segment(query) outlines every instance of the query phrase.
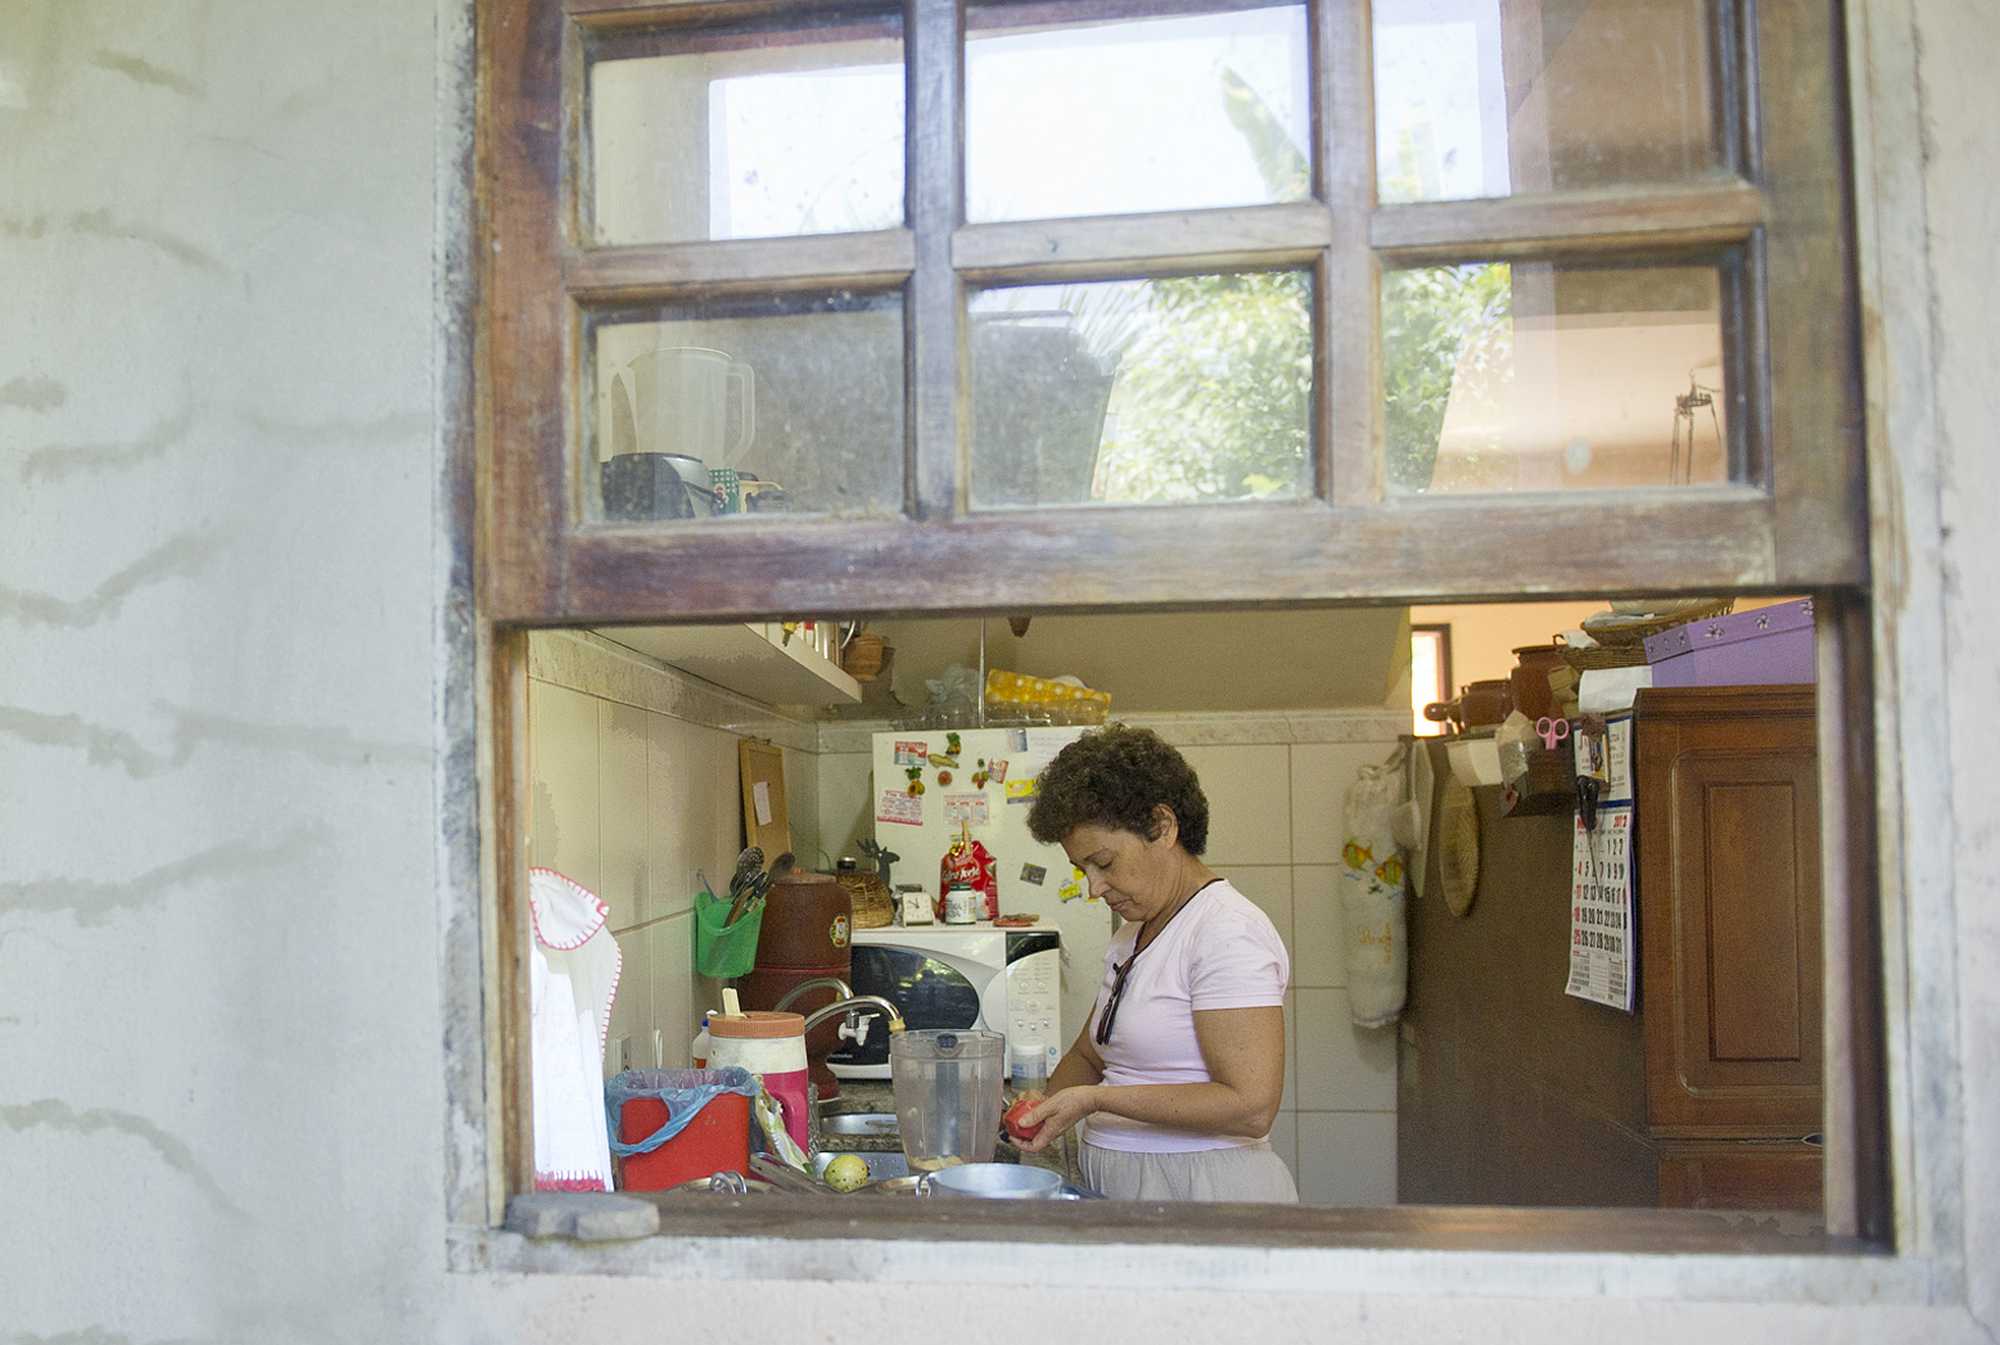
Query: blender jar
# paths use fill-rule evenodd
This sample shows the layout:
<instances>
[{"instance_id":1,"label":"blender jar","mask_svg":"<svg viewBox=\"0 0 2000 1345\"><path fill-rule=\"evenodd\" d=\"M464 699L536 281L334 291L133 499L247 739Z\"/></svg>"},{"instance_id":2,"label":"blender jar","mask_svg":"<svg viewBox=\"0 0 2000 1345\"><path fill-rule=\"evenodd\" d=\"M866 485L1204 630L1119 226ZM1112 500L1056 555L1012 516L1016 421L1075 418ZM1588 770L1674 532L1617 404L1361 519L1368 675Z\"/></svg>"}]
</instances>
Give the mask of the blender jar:
<instances>
[{"instance_id":1,"label":"blender jar","mask_svg":"<svg viewBox=\"0 0 2000 1345\"><path fill-rule=\"evenodd\" d=\"M892 1085L904 1151L912 1172L929 1172L964 1163L991 1162L995 1152L1002 1109L1002 1083L1005 1070L1005 1037L998 1033L973 1030L911 1030L892 1036L889 1044Z\"/></svg>"}]
</instances>

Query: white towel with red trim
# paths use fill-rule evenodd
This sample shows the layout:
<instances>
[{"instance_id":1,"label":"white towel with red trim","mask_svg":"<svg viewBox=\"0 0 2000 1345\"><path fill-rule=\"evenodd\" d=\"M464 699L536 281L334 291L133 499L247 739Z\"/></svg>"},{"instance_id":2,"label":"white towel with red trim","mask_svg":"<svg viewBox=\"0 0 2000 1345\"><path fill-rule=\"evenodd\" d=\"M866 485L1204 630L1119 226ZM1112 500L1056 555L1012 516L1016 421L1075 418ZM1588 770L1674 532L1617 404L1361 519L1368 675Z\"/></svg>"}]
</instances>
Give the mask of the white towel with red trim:
<instances>
[{"instance_id":1,"label":"white towel with red trim","mask_svg":"<svg viewBox=\"0 0 2000 1345\"><path fill-rule=\"evenodd\" d=\"M605 927L609 909L594 893L551 869L532 869L529 896L534 937L531 947L532 1051L536 1187L545 1190L610 1190L613 1184L605 1114L603 1064L605 1038L622 968L622 957L616 940Z\"/></svg>"}]
</instances>

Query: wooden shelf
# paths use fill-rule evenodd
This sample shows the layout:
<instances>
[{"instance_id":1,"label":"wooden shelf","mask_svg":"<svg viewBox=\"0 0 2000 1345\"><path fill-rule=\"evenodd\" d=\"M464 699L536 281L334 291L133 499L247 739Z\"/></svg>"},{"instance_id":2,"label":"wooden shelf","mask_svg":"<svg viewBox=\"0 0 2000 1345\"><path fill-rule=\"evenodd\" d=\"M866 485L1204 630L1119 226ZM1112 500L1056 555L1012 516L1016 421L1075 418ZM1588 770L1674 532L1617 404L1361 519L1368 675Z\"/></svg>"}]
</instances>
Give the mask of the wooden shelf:
<instances>
[{"instance_id":1,"label":"wooden shelf","mask_svg":"<svg viewBox=\"0 0 2000 1345\"><path fill-rule=\"evenodd\" d=\"M731 691L768 704L821 706L857 703L862 699L861 685L799 634L786 641L781 622L758 622L708 626L623 627L599 630L600 635Z\"/></svg>"}]
</instances>

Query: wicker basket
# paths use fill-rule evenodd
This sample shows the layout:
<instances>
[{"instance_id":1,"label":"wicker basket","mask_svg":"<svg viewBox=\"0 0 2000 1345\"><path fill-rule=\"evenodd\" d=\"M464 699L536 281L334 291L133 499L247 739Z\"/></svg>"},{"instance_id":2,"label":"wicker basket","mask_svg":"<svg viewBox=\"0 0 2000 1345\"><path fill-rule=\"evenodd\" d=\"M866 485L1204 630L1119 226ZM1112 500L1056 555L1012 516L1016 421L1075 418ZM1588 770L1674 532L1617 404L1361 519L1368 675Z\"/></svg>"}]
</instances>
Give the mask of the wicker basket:
<instances>
[{"instance_id":1,"label":"wicker basket","mask_svg":"<svg viewBox=\"0 0 2000 1345\"><path fill-rule=\"evenodd\" d=\"M1595 646L1584 648L1570 647L1559 634L1556 638L1565 664L1579 672L1645 665L1647 661L1644 645Z\"/></svg>"},{"instance_id":2,"label":"wicker basket","mask_svg":"<svg viewBox=\"0 0 2000 1345\"><path fill-rule=\"evenodd\" d=\"M1555 638L1565 662L1579 672L1627 667L1645 666L1648 662L1644 641L1649 637L1688 623L1727 614L1733 610L1734 598L1717 600L1697 608L1684 609L1671 615L1633 621L1601 636L1591 633L1599 644L1585 648L1571 647L1559 634Z\"/></svg>"},{"instance_id":3,"label":"wicker basket","mask_svg":"<svg viewBox=\"0 0 2000 1345\"><path fill-rule=\"evenodd\" d=\"M837 879L850 896L853 929L868 929L885 927L894 923L895 900L880 877L874 874L847 873L839 875Z\"/></svg>"}]
</instances>

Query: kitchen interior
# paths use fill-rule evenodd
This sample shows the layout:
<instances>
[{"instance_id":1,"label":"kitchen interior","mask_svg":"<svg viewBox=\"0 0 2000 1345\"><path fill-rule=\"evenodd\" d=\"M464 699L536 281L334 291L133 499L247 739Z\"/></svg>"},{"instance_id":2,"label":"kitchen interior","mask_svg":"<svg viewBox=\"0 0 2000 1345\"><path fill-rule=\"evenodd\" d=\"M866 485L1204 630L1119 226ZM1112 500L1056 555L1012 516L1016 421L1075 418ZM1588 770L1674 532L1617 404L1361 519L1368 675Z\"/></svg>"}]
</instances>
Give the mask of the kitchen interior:
<instances>
[{"instance_id":1,"label":"kitchen interior","mask_svg":"<svg viewBox=\"0 0 2000 1345\"><path fill-rule=\"evenodd\" d=\"M1188 757L1213 810L1208 862L1271 917L1290 955L1284 1103L1270 1137L1308 1204L1589 1205L1753 1210L1810 1227L1818 1197L1820 1087L1815 715L1811 602L1748 599L1698 617L1617 611L1607 603L764 623L538 632L530 641L531 859L597 895L620 966L603 1036L602 1079L722 1058L696 1037L727 1005L805 1013L871 993L892 1000L913 1028L988 1028L1008 1037L996 1080L1007 1095L1037 1085L1090 1013L1114 921L1055 847L1035 844L1020 822L1036 762L1106 718L1153 728ZM880 1013L852 1003L813 1023L805 1045L812 1081L802 1138L808 1167L861 1151L871 1188L907 1178ZM1388 767L1399 815L1367 861L1400 860L1398 1013L1371 1027L1350 993L1349 968L1376 950L1349 930L1343 893L1369 829L1349 807L1356 782ZM719 978L727 920L704 934L697 902L725 896L747 844L798 867L751 906L756 936L742 974ZM992 909L943 910L954 850L969 839L998 884ZM1621 875L1583 894L1580 855ZM1591 743L1604 745L1606 780L1586 791ZM1000 957L953 948L984 933ZM1713 629L1709 648L1666 652ZM994 980L1023 1003L996 1009ZM1021 1159L1003 1139L985 1157Z\"/></svg>"},{"instance_id":2,"label":"kitchen interior","mask_svg":"<svg viewBox=\"0 0 2000 1345\"><path fill-rule=\"evenodd\" d=\"M1061 1194L1088 1199L1071 1154L1033 1160L982 1115L942 1156L896 1091L887 1024L1004 1037L995 1060L962 1065L991 1106L1040 1081L1089 1016L1114 922L1057 849L1026 836L1036 772L1073 737L1109 720L1154 728L1194 765L1214 814L1208 862L1270 916L1290 956L1284 1101L1270 1138L1308 1205L1670 1206L1738 1211L1808 1229L1820 1204L1821 1056L1815 627L1810 599L1677 597L1464 606L915 617L791 613L746 623L539 631L529 640L530 859L603 905L567 933L536 927L551 968L589 955L570 983L614 1100L596 1133L619 1154L580 1182L693 1202L836 1194L835 1159L860 1154L859 1192L907 1195L940 1161L1055 1166ZM1697 257L1659 266L1521 259L1388 270L1381 287L1388 492L1408 496L1724 484L1741 439L1731 271ZM1312 494L1311 277L1301 271L971 287L966 306L968 506L978 510L1290 500ZM591 523L701 530L902 510L906 399L901 291L791 291L588 310L583 499ZM967 217L975 222L1281 202L1306 194L1305 9L1280 5L1101 24L1021 22L975 7L967 38ZM1381 200L1451 200L1706 172L1717 144L1707 6L1438 2L1374 7ZM901 33L888 19L770 46L754 36L594 63L589 113L594 241L632 245L886 229L903 220ZM742 1061L804 1081L785 1097L721 1093L669 1100L634 1076ZM782 1006L805 1019L785 1041L733 1035ZM1226 96L1143 109L1218 77ZM1169 149L1208 171L1163 171Z\"/></svg>"}]
</instances>

